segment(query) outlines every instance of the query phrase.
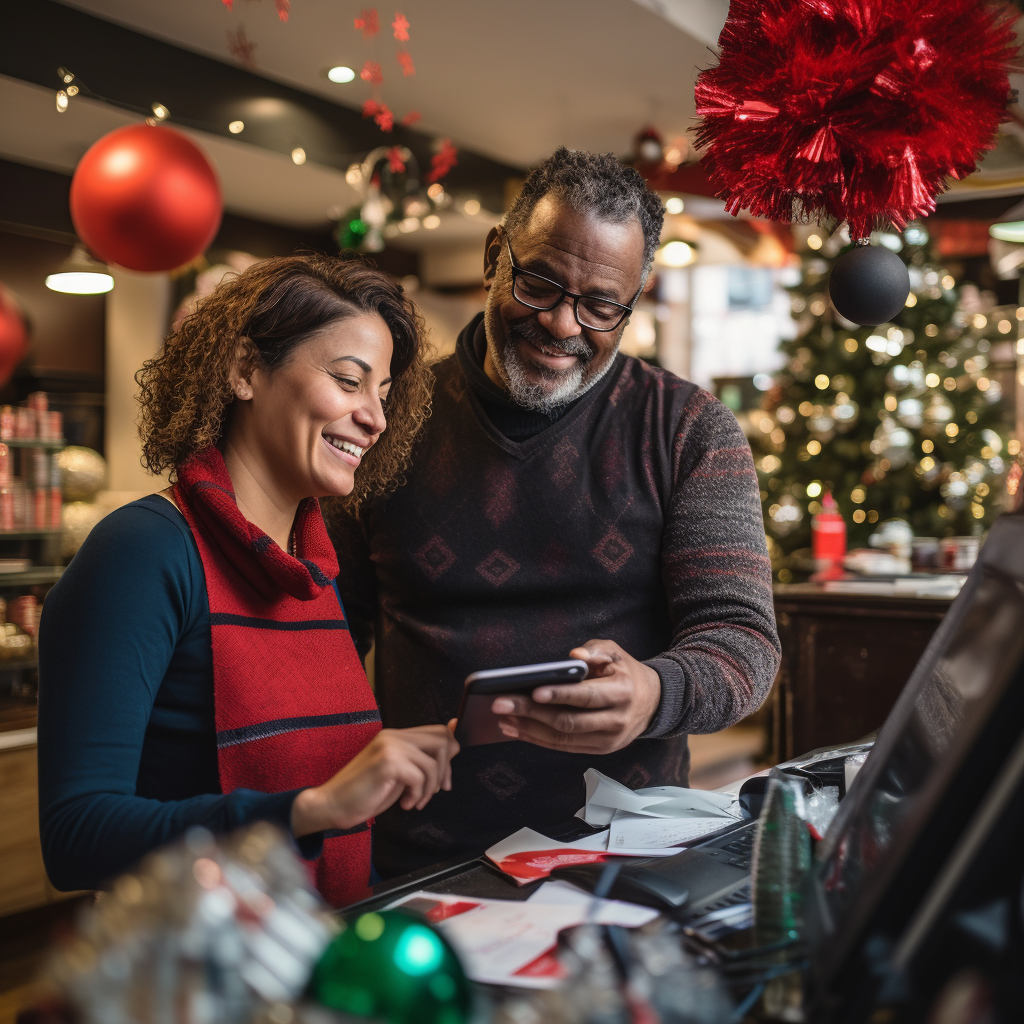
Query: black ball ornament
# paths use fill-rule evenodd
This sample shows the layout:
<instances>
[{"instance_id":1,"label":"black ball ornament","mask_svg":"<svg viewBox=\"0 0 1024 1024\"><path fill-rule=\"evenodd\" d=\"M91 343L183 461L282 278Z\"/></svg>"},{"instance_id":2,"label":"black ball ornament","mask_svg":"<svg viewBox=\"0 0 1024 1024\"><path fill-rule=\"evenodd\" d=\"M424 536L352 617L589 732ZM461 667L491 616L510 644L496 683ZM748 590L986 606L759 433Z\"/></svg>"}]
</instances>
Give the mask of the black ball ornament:
<instances>
[{"instance_id":1,"label":"black ball ornament","mask_svg":"<svg viewBox=\"0 0 1024 1024\"><path fill-rule=\"evenodd\" d=\"M891 320L904 306L910 290L909 271L900 257L888 249L871 245L856 245L837 259L832 268L829 279L829 295L835 309L850 322L865 326L876 326Z\"/></svg>"}]
</instances>

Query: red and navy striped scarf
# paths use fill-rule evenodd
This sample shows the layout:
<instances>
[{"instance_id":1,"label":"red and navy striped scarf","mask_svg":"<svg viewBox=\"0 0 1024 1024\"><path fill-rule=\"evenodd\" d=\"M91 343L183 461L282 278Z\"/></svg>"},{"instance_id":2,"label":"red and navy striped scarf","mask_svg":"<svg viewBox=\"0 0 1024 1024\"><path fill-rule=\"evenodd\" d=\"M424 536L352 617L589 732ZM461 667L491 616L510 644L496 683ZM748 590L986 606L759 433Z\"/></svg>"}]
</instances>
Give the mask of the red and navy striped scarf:
<instances>
[{"instance_id":1,"label":"red and navy striped scarf","mask_svg":"<svg viewBox=\"0 0 1024 1024\"><path fill-rule=\"evenodd\" d=\"M307 498L299 507L294 526L295 558L241 515L221 453L211 446L179 466L173 496L193 532L203 564L209 598L219 775L223 793L242 788L271 793L323 784L347 763L380 731L379 711L352 642L333 582L339 567L316 498ZM322 854L311 868L315 884L327 901L337 907L364 895L370 872L370 831L366 823L351 829L326 831Z\"/></svg>"}]
</instances>

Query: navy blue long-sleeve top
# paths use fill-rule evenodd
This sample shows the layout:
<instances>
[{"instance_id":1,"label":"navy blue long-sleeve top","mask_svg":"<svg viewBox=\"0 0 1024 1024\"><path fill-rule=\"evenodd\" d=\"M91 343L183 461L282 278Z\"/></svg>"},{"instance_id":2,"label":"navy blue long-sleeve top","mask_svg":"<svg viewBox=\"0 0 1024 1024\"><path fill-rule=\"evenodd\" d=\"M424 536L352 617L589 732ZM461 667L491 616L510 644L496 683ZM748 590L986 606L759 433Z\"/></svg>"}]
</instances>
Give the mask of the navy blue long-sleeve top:
<instances>
[{"instance_id":1,"label":"navy blue long-sleeve top","mask_svg":"<svg viewBox=\"0 0 1024 1024\"><path fill-rule=\"evenodd\" d=\"M218 775L209 605L202 562L190 528L176 507L160 495L150 495L111 513L94 528L64 574L47 596L40 622L38 746L40 827L44 862L52 884L62 890L98 888L152 850L181 836L193 824L221 833L258 820L272 821L290 833L291 806L299 790L269 794L244 789L222 794ZM302 839L300 850L307 857L318 856L322 834Z\"/></svg>"}]
</instances>

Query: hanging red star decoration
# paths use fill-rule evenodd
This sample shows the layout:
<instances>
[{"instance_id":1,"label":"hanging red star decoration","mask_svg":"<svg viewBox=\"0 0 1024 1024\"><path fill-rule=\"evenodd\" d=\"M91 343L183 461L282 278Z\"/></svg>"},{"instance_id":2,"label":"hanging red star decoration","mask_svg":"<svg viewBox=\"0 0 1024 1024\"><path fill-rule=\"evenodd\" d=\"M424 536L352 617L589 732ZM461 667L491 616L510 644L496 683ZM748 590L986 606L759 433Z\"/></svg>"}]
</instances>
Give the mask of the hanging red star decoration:
<instances>
[{"instance_id":1,"label":"hanging red star decoration","mask_svg":"<svg viewBox=\"0 0 1024 1024\"><path fill-rule=\"evenodd\" d=\"M360 78L372 85L378 85L383 82L383 76L381 67L379 63L367 60L360 73Z\"/></svg>"},{"instance_id":2,"label":"hanging red star decoration","mask_svg":"<svg viewBox=\"0 0 1024 1024\"><path fill-rule=\"evenodd\" d=\"M400 123L404 126L410 127L416 124L421 118L421 113L417 110L411 110L403 117Z\"/></svg>"},{"instance_id":3,"label":"hanging red star decoration","mask_svg":"<svg viewBox=\"0 0 1024 1024\"><path fill-rule=\"evenodd\" d=\"M1015 49L1011 7L973 0L733 0L719 42L718 66L702 71L696 83L696 110L702 121L696 141L708 149L702 161L733 214L744 208L759 217L782 221L804 218L847 220L853 238L865 238L874 227L890 222L898 228L935 210L935 196L946 188L946 178L961 179L975 170L980 155L993 146L996 129L1004 119L1009 90L1007 67Z\"/></svg>"},{"instance_id":4,"label":"hanging red star decoration","mask_svg":"<svg viewBox=\"0 0 1024 1024\"><path fill-rule=\"evenodd\" d=\"M354 21L354 27L362 32L364 38L371 38L377 35L379 30L378 13L376 8L370 8L366 9L362 9L359 16Z\"/></svg>"},{"instance_id":5,"label":"hanging red star decoration","mask_svg":"<svg viewBox=\"0 0 1024 1024\"><path fill-rule=\"evenodd\" d=\"M435 183L448 174L457 163L457 150L449 139L445 137L442 141L438 152L433 155L431 162L431 170L426 176L426 182Z\"/></svg>"},{"instance_id":6,"label":"hanging red star decoration","mask_svg":"<svg viewBox=\"0 0 1024 1024\"><path fill-rule=\"evenodd\" d=\"M254 55L258 45L246 36L244 26L240 26L234 32L227 30L227 42L229 53L244 66L251 69L256 66Z\"/></svg>"},{"instance_id":7,"label":"hanging red star decoration","mask_svg":"<svg viewBox=\"0 0 1024 1024\"><path fill-rule=\"evenodd\" d=\"M401 50L396 55L397 62L402 66L404 78L416 75L415 68L411 54L407 51Z\"/></svg>"},{"instance_id":8,"label":"hanging red star decoration","mask_svg":"<svg viewBox=\"0 0 1024 1024\"><path fill-rule=\"evenodd\" d=\"M409 34L410 23L404 15L396 12L395 19L391 24L393 29L394 38L399 41L408 41L410 37Z\"/></svg>"},{"instance_id":9,"label":"hanging red star decoration","mask_svg":"<svg viewBox=\"0 0 1024 1024\"><path fill-rule=\"evenodd\" d=\"M221 0L222 3L229 13L233 11L233 0Z\"/></svg>"},{"instance_id":10,"label":"hanging red star decoration","mask_svg":"<svg viewBox=\"0 0 1024 1024\"><path fill-rule=\"evenodd\" d=\"M290 9L290 0L275 0L275 6L280 22L287 22L289 17Z\"/></svg>"},{"instance_id":11,"label":"hanging red star decoration","mask_svg":"<svg viewBox=\"0 0 1024 1024\"><path fill-rule=\"evenodd\" d=\"M386 104L371 98L364 102L362 110L363 117L372 118L381 130L387 132L392 131L394 124L394 114Z\"/></svg>"},{"instance_id":12,"label":"hanging red star decoration","mask_svg":"<svg viewBox=\"0 0 1024 1024\"><path fill-rule=\"evenodd\" d=\"M406 169L406 165L400 150L397 146L389 149L387 153L389 168L394 174L403 173Z\"/></svg>"}]
</instances>

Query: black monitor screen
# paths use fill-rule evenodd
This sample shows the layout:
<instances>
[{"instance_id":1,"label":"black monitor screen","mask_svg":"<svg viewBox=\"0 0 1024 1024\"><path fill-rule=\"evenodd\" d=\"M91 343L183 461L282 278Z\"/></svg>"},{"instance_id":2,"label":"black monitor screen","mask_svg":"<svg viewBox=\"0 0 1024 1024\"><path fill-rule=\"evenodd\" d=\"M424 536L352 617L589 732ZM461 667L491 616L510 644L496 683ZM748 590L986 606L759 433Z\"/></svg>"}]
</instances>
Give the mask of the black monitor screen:
<instances>
[{"instance_id":1,"label":"black monitor screen","mask_svg":"<svg viewBox=\"0 0 1024 1024\"><path fill-rule=\"evenodd\" d=\"M898 838L913 834L943 792L946 761L960 757L980 726L985 699L994 691L1001 692L1024 658L1024 583L989 566L974 576L952 609L945 627L934 639L900 702L890 716L862 773L861 785L854 785L821 849L818 867L818 904L825 933L834 932L864 909L863 902Z\"/></svg>"}]
</instances>

